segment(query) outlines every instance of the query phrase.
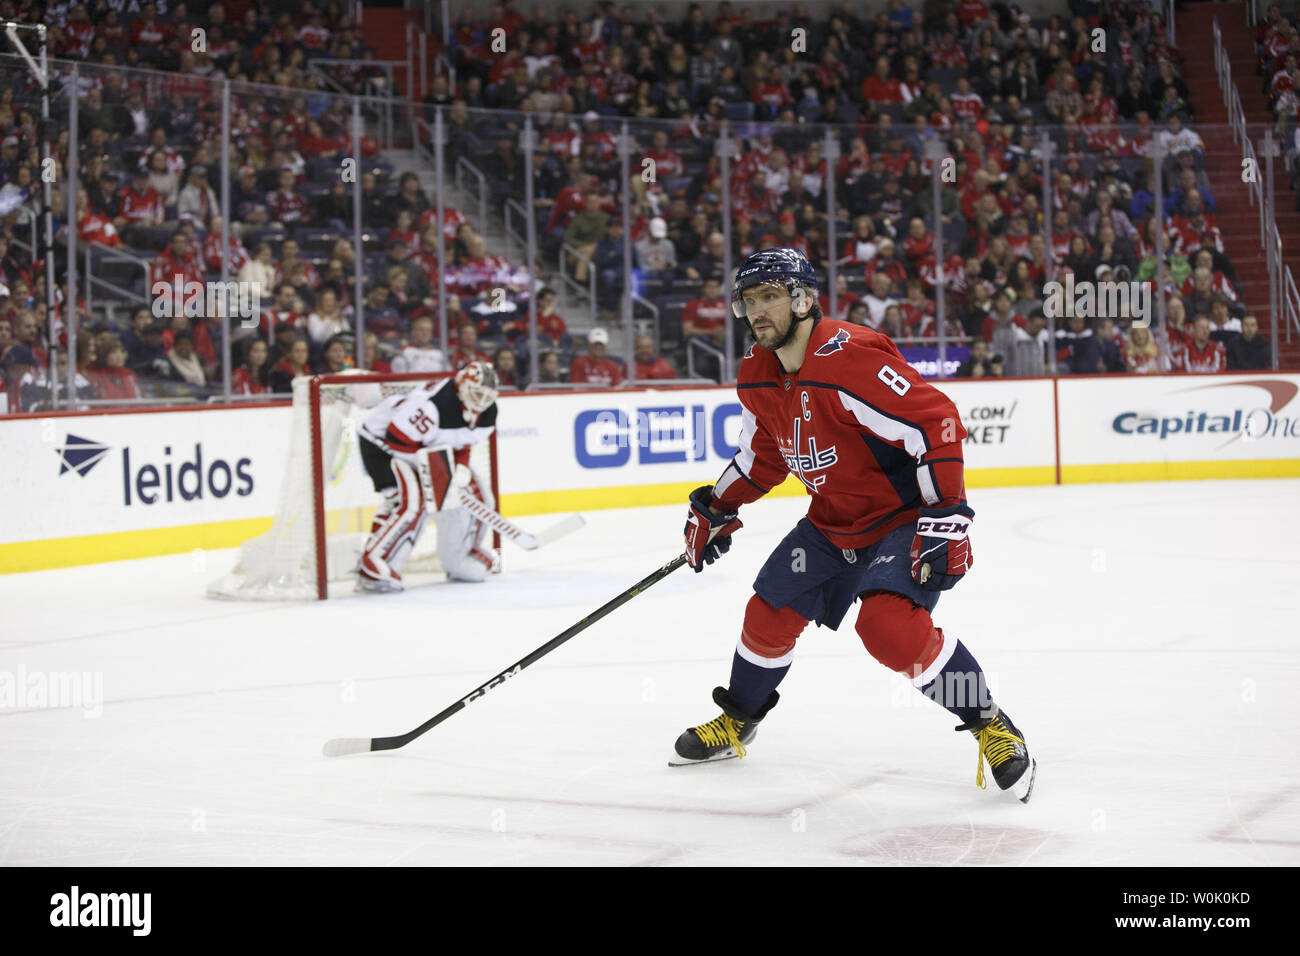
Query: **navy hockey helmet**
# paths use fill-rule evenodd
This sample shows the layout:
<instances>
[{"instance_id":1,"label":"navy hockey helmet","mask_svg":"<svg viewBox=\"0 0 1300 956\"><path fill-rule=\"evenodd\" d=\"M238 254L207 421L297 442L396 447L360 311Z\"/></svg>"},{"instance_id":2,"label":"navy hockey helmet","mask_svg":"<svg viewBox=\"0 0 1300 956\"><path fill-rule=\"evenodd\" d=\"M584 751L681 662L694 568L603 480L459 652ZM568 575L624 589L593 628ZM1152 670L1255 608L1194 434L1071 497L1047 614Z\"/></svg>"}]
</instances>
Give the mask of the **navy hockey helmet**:
<instances>
[{"instance_id":1,"label":"navy hockey helmet","mask_svg":"<svg viewBox=\"0 0 1300 956\"><path fill-rule=\"evenodd\" d=\"M815 302L818 292L818 281L816 273L805 255L797 249L790 247L780 247L761 250L752 254L742 263L737 272L731 298L733 315L749 324L742 296L745 290L757 285L775 283L782 285L793 299L801 294L811 296ZM794 319L802 318L796 314Z\"/></svg>"}]
</instances>

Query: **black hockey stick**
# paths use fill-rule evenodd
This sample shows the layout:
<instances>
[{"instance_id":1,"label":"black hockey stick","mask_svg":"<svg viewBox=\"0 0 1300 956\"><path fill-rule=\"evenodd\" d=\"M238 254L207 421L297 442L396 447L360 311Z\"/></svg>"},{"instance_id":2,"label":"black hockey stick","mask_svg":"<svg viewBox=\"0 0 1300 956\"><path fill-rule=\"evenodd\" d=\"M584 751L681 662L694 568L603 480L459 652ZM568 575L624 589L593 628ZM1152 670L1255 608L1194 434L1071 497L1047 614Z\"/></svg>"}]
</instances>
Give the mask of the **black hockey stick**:
<instances>
[{"instance_id":1,"label":"black hockey stick","mask_svg":"<svg viewBox=\"0 0 1300 956\"><path fill-rule=\"evenodd\" d=\"M579 621L505 670L501 672L412 731L399 736L371 738L337 738L329 740L323 747L324 756L329 757L396 749L406 745L501 685L584 630L684 565L687 559L681 554Z\"/></svg>"}]
</instances>

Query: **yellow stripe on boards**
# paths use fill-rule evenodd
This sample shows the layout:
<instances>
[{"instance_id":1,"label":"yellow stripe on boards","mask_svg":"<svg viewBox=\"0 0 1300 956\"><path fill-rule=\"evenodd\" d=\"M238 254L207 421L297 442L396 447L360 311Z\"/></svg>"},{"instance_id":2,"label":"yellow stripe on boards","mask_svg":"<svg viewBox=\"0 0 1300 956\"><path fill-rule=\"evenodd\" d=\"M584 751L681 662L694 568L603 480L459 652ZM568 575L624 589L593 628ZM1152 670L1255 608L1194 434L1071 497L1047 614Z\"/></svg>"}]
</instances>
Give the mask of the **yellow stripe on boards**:
<instances>
[{"instance_id":1,"label":"yellow stripe on boards","mask_svg":"<svg viewBox=\"0 0 1300 956\"><path fill-rule=\"evenodd\" d=\"M232 548L270 529L270 517L0 544L0 575L205 550ZM1187 480L1226 478L1300 477L1300 459L1276 460L1185 462L1062 466L1063 483ZM676 504L683 506L697 482L504 494L501 513L510 516ZM1055 480L1054 466L968 469L965 476L969 488L980 488L1052 484ZM331 531L367 532L372 508L329 512L326 522ZM768 494L785 497L805 495L804 486L792 476ZM214 576L229 568L209 568Z\"/></svg>"},{"instance_id":2,"label":"yellow stripe on boards","mask_svg":"<svg viewBox=\"0 0 1300 956\"><path fill-rule=\"evenodd\" d=\"M1062 465L1062 484L1087 483L1149 481L1300 477L1300 459L1263 460L1136 463L1088 465Z\"/></svg>"},{"instance_id":3,"label":"yellow stripe on boards","mask_svg":"<svg viewBox=\"0 0 1300 956\"><path fill-rule=\"evenodd\" d=\"M964 476L966 488L986 488L1054 484L1056 480L1055 465L1031 466L973 469L966 469Z\"/></svg>"},{"instance_id":4,"label":"yellow stripe on boards","mask_svg":"<svg viewBox=\"0 0 1300 956\"><path fill-rule=\"evenodd\" d=\"M209 550L231 548L268 530L272 524L269 517L200 524L13 543L0 544L0 572L4 574L75 566L188 552L198 549ZM214 575L229 569L212 569Z\"/></svg>"},{"instance_id":5,"label":"yellow stripe on boards","mask_svg":"<svg viewBox=\"0 0 1300 956\"><path fill-rule=\"evenodd\" d=\"M689 495L700 483L689 482L636 486L616 486L601 488L502 494L502 513L508 516L674 504L685 504ZM965 473L967 487L991 487L1048 484L1055 482L1055 466L1032 466L1009 468L971 469ZM770 492L767 496L798 496L806 494L804 485L792 475Z\"/></svg>"}]
</instances>

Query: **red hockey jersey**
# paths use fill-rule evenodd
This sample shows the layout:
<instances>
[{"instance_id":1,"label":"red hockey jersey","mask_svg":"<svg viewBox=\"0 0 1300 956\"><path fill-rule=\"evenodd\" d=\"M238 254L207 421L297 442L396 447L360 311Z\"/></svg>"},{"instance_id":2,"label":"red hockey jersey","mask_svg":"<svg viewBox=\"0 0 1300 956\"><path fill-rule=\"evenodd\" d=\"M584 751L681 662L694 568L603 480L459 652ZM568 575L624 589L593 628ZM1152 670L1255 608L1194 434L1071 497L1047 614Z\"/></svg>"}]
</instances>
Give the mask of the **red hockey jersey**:
<instances>
[{"instance_id":1,"label":"red hockey jersey","mask_svg":"<svg viewBox=\"0 0 1300 956\"><path fill-rule=\"evenodd\" d=\"M954 403L911 368L888 337L862 327L821 319L814 325L803 365L797 373L786 374L774 353L751 346L739 368L737 390L743 410L739 451L714 485L714 500L728 510L758 499L792 472L802 481L812 499L808 514L810 521L840 548L862 548L916 519L920 507L965 501L963 443L967 434Z\"/></svg>"}]
</instances>

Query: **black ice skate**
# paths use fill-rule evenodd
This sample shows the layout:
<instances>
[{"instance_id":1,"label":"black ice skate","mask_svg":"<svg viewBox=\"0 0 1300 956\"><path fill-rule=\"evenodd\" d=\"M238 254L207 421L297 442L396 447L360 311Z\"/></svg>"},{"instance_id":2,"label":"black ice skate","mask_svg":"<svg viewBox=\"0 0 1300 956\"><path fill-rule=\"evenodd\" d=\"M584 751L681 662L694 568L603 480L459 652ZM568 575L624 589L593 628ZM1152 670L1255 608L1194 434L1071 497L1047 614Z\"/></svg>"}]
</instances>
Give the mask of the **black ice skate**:
<instances>
[{"instance_id":1,"label":"black ice skate","mask_svg":"<svg viewBox=\"0 0 1300 956\"><path fill-rule=\"evenodd\" d=\"M680 735L675 744L675 755L668 761L671 767L735 758L744 758L746 747L755 737L758 724L777 703L779 696L775 690L757 713L751 715L744 712L732 701L723 687L716 687L713 693L713 699L723 711L721 715L708 723L687 729Z\"/></svg>"},{"instance_id":2,"label":"black ice skate","mask_svg":"<svg viewBox=\"0 0 1300 956\"><path fill-rule=\"evenodd\" d=\"M1032 793L1036 771L1036 762L1029 753L1024 738L1006 714L999 709L992 718L985 718L955 727L959 731L970 730L979 745L977 776L977 785L982 789L986 788L983 763L987 760L997 786L1004 791L1009 791L1022 803L1028 802Z\"/></svg>"}]
</instances>

